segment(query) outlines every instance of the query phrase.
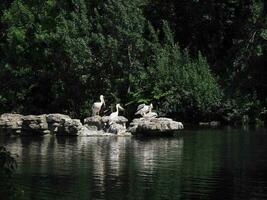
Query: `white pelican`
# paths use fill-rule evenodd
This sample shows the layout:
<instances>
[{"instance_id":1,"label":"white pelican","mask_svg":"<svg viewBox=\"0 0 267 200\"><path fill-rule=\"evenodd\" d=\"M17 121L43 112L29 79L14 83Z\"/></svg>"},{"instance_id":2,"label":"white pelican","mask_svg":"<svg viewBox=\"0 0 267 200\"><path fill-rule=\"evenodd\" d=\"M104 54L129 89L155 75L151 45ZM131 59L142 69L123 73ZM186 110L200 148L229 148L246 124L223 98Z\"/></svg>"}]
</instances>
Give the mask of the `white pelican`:
<instances>
[{"instance_id":1,"label":"white pelican","mask_svg":"<svg viewBox=\"0 0 267 200\"><path fill-rule=\"evenodd\" d=\"M145 113L143 117L146 118L154 118L158 117L158 114L156 112L152 112L152 110L153 106L151 103L152 106L150 106L149 111L148 113Z\"/></svg>"},{"instance_id":2,"label":"white pelican","mask_svg":"<svg viewBox=\"0 0 267 200\"><path fill-rule=\"evenodd\" d=\"M115 122L116 119L119 115L119 110L122 110L123 112L124 108L122 108L120 104L116 104L116 111L111 113L109 116L109 123L112 124L114 120Z\"/></svg>"},{"instance_id":3,"label":"white pelican","mask_svg":"<svg viewBox=\"0 0 267 200\"><path fill-rule=\"evenodd\" d=\"M149 112L149 111L151 107L151 111L153 107L152 102L149 106L144 104L139 105L137 109L137 113L136 111L135 115L141 114L140 115L144 116L145 114Z\"/></svg>"},{"instance_id":4,"label":"white pelican","mask_svg":"<svg viewBox=\"0 0 267 200\"><path fill-rule=\"evenodd\" d=\"M99 115L99 113L103 104L104 104L105 107L105 105L104 96L102 95L100 95L100 102L95 102L92 107L92 110L93 116L98 115Z\"/></svg>"}]
</instances>

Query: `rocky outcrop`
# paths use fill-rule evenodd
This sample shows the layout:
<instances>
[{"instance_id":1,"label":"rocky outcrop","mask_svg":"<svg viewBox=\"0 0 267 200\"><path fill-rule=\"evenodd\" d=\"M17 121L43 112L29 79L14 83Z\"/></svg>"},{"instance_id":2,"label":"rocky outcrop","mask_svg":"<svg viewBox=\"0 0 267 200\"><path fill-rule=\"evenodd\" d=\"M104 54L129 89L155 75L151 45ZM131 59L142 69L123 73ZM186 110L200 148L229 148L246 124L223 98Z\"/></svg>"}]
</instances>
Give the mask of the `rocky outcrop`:
<instances>
[{"instance_id":1,"label":"rocky outcrop","mask_svg":"<svg viewBox=\"0 0 267 200\"><path fill-rule=\"evenodd\" d=\"M84 119L84 123L89 129L97 131L98 130L104 130L106 125L106 122L104 122L101 116L91 116L93 117L89 117Z\"/></svg>"},{"instance_id":2,"label":"rocky outcrop","mask_svg":"<svg viewBox=\"0 0 267 200\"><path fill-rule=\"evenodd\" d=\"M99 116L89 117L84 120L84 126L79 119L73 119L66 115L56 113L54 114L32 115L23 116L18 114L4 114L0 116L0 128L7 130L12 133L15 133L21 135L32 135L41 136L47 134L53 134L57 136L104 136L108 135L127 136L133 134L156 135L162 135L175 132L176 131L183 128L183 123L174 121L172 119L166 118L154 118L147 117L135 119L130 124L130 126L127 131L126 124L128 121L125 117L119 116L110 120L110 117L106 116L102 117Z\"/></svg>"},{"instance_id":3,"label":"rocky outcrop","mask_svg":"<svg viewBox=\"0 0 267 200\"><path fill-rule=\"evenodd\" d=\"M29 115L25 116L17 114L7 114L9 113L1 115L0 120L0 128L4 129L8 132L26 136L29 135L43 135L51 133L59 136L63 135L74 136L85 134L84 127L79 119L73 119L66 115L60 114L36 115Z\"/></svg>"},{"instance_id":4,"label":"rocky outcrop","mask_svg":"<svg viewBox=\"0 0 267 200\"><path fill-rule=\"evenodd\" d=\"M62 135L71 136L77 136L81 134L83 127L83 126L80 120L78 119L73 119L71 118L67 115L55 113L56 114L50 114L46 115L46 120L48 124L48 128L51 132L52 133L57 135L58 136L64 136Z\"/></svg>"},{"instance_id":5,"label":"rocky outcrop","mask_svg":"<svg viewBox=\"0 0 267 200\"><path fill-rule=\"evenodd\" d=\"M110 117L104 117L102 118L105 123L108 124L107 132L110 133L116 134L119 135L132 135L128 132L127 131L126 124L128 121L128 119L122 116L118 116L118 117L112 119L112 121L108 118Z\"/></svg>"},{"instance_id":6,"label":"rocky outcrop","mask_svg":"<svg viewBox=\"0 0 267 200\"><path fill-rule=\"evenodd\" d=\"M116 123L111 123L109 126L108 131L106 132L111 133L123 136L126 135L131 135L131 133L127 131L126 125L124 125Z\"/></svg>"},{"instance_id":7,"label":"rocky outcrop","mask_svg":"<svg viewBox=\"0 0 267 200\"><path fill-rule=\"evenodd\" d=\"M166 118L137 118L139 119L135 119L130 123L130 127L127 130L133 134L154 135L158 135L171 134L180 129L183 129L183 125L181 122L173 121L172 119Z\"/></svg>"},{"instance_id":8,"label":"rocky outcrop","mask_svg":"<svg viewBox=\"0 0 267 200\"><path fill-rule=\"evenodd\" d=\"M21 129L22 123L22 118L23 116L19 114L5 113L0 116L0 128L3 129L7 130L8 132L15 133L19 133Z\"/></svg>"},{"instance_id":9,"label":"rocky outcrop","mask_svg":"<svg viewBox=\"0 0 267 200\"><path fill-rule=\"evenodd\" d=\"M128 121L128 119L122 116L119 116L114 119L111 122L109 116L102 116L104 117L96 116L92 116L94 117L89 117L85 119L84 118L84 123L87 128L93 132L95 132L92 134L97 134L99 135L113 133L111 134L124 135L129 135L129 133L127 133L126 124Z\"/></svg>"},{"instance_id":10,"label":"rocky outcrop","mask_svg":"<svg viewBox=\"0 0 267 200\"><path fill-rule=\"evenodd\" d=\"M56 113L52 114L48 114L46 115L46 119L49 124L58 124L63 122L69 119L72 119L67 115Z\"/></svg>"},{"instance_id":11,"label":"rocky outcrop","mask_svg":"<svg viewBox=\"0 0 267 200\"><path fill-rule=\"evenodd\" d=\"M28 116L24 116L20 119L22 120L21 130L20 134L23 135L42 135L49 134L50 132L48 129L48 124L46 120L46 115L26 115Z\"/></svg>"},{"instance_id":12,"label":"rocky outcrop","mask_svg":"<svg viewBox=\"0 0 267 200\"><path fill-rule=\"evenodd\" d=\"M83 126L80 120L78 119L68 119L66 120L58 126L54 132L57 136L67 135L70 136L76 136L80 135L82 130Z\"/></svg>"}]
</instances>

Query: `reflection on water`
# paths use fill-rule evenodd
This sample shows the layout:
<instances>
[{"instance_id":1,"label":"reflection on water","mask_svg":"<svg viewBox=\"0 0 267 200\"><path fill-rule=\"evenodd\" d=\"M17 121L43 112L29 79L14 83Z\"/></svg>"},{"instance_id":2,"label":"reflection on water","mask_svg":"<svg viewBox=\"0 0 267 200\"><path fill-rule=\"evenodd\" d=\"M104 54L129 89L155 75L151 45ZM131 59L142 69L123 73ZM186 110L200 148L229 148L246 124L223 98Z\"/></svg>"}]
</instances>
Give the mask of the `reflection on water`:
<instances>
[{"instance_id":1,"label":"reflection on water","mask_svg":"<svg viewBox=\"0 0 267 200\"><path fill-rule=\"evenodd\" d=\"M12 153L18 154L18 164L17 183L25 192L25 199L148 199L267 199L267 181L263 178L267 171L267 149L266 145L267 139L266 131L243 131L228 129L222 130L209 130L187 131L178 137L170 138L144 139L125 137L102 137L58 138L49 136L38 138L19 137L11 138L0 137L0 144L5 144Z\"/></svg>"}]
</instances>

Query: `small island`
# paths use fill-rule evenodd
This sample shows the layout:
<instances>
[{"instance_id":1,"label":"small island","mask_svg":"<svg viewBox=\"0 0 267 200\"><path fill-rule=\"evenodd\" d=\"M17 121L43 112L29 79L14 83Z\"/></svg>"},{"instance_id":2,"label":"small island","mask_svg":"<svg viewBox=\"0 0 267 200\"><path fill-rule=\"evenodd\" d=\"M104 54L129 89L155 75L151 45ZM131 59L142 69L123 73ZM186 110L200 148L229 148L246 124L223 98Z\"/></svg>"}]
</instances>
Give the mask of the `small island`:
<instances>
[{"instance_id":1,"label":"small island","mask_svg":"<svg viewBox=\"0 0 267 200\"><path fill-rule=\"evenodd\" d=\"M127 128L128 119L123 116L119 116L119 110L124 110L118 103L116 106L116 111L111 113L109 116L100 116L99 114L104 103L103 95L100 96L101 102L97 102L93 104L92 109L93 116L85 118L82 123L79 119L72 119L70 116L56 113L57 114L28 115L24 116L19 114L5 113L0 116L0 129L3 129L5 133L23 136L41 136L49 134L60 136L128 136L141 134L145 136L155 136L171 134L178 130L183 129L183 124L180 122L176 122L169 118L158 117L157 113L152 111L153 105L148 106L144 104L138 106L136 115L141 115L141 118L136 118L131 122L129 127Z\"/></svg>"}]
</instances>

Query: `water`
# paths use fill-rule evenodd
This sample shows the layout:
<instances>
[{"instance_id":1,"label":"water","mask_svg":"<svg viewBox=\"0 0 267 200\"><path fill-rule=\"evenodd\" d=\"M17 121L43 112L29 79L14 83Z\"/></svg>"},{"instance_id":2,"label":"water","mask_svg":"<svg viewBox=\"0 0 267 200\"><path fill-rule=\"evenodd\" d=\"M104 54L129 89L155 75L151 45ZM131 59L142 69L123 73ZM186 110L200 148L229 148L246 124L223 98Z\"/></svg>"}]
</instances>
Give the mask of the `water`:
<instances>
[{"instance_id":1,"label":"water","mask_svg":"<svg viewBox=\"0 0 267 200\"><path fill-rule=\"evenodd\" d=\"M15 182L24 191L25 199L65 199L95 199L122 200L127 199L138 200L144 199L148 200L195 199L212 199L221 200L267 199L267 142L267 130L211 129L197 130L184 131L177 136L169 138L125 138L121 137L103 138L90 137L76 138L59 138L48 136L41 138L18 137L12 138L0 137L0 145L4 144L11 152L18 155L18 168Z\"/></svg>"}]
</instances>

